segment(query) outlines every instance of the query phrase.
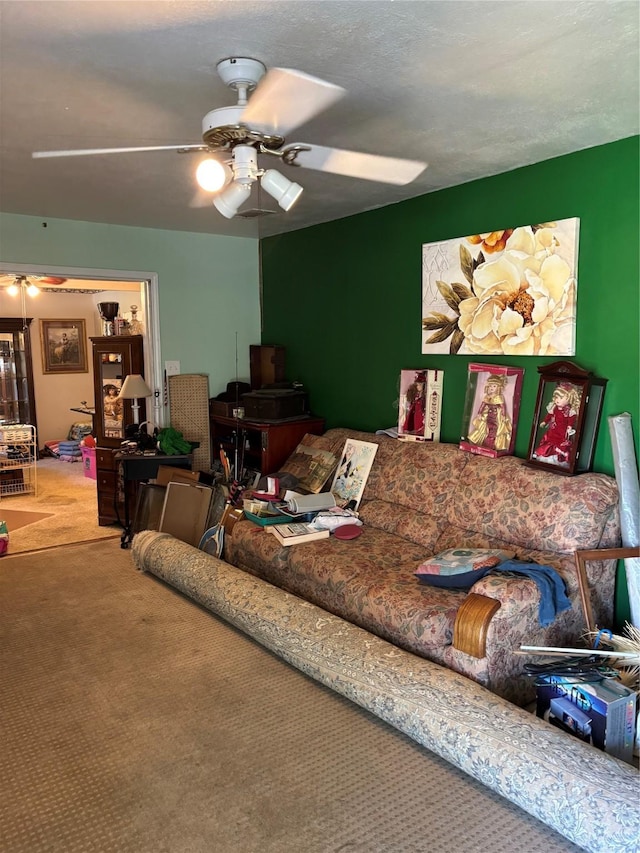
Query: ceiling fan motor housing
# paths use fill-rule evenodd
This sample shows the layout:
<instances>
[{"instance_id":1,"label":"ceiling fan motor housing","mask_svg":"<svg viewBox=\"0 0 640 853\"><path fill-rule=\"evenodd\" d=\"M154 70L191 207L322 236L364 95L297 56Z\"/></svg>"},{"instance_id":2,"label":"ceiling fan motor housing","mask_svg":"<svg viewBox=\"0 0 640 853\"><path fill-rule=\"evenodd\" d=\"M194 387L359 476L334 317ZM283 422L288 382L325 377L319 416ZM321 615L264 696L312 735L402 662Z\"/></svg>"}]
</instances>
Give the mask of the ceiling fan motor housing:
<instances>
[{"instance_id":1,"label":"ceiling fan motor housing","mask_svg":"<svg viewBox=\"0 0 640 853\"><path fill-rule=\"evenodd\" d=\"M253 130L240 122L245 107L239 106L231 106L212 110L205 115L202 121L202 131L203 141L211 147L224 148L237 144L259 144L270 150L276 150L284 144L284 137Z\"/></svg>"},{"instance_id":2,"label":"ceiling fan motor housing","mask_svg":"<svg viewBox=\"0 0 640 853\"><path fill-rule=\"evenodd\" d=\"M227 86L237 89L244 88L250 91L255 88L257 84L266 72L266 68L263 63L256 59L237 57L232 57L220 61L216 67L218 74Z\"/></svg>"}]
</instances>

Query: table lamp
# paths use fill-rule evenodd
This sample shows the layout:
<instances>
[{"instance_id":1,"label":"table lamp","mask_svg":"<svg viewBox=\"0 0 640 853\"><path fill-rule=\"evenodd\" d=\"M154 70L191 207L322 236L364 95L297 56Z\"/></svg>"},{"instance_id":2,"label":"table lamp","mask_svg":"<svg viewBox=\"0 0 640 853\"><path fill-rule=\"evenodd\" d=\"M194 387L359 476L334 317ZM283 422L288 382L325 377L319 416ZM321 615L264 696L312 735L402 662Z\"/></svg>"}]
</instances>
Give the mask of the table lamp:
<instances>
[{"instance_id":1,"label":"table lamp","mask_svg":"<svg viewBox=\"0 0 640 853\"><path fill-rule=\"evenodd\" d=\"M152 396L153 392L140 374L130 374L126 376L117 399L131 400L133 419L133 424L139 424L139 414L140 406L137 399Z\"/></svg>"}]
</instances>

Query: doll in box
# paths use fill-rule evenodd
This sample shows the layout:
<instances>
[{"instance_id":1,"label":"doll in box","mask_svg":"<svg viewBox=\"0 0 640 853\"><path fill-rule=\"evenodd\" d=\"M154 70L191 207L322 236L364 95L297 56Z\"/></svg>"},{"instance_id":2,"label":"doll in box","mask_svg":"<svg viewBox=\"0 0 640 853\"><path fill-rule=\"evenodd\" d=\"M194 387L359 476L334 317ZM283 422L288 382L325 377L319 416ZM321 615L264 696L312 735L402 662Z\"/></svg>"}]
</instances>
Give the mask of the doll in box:
<instances>
[{"instance_id":1,"label":"doll in box","mask_svg":"<svg viewBox=\"0 0 640 853\"><path fill-rule=\"evenodd\" d=\"M509 449L512 431L512 422L507 410L504 392L508 376L502 375L490 374L486 381L482 400L476 416L471 423L473 428L468 435L468 441L476 445L498 451L503 451Z\"/></svg>"},{"instance_id":2,"label":"doll in box","mask_svg":"<svg viewBox=\"0 0 640 853\"><path fill-rule=\"evenodd\" d=\"M562 465L568 464L575 433L575 428L581 400L581 390L570 382L561 382L557 386L547 407L547 413L539 425L545 430L543 437L534 451L533 458L542 459Z\"/></svg>"},{"instance_id":3,"label":"doll in box","mask_svg":"<svg viewBox=\"0 0 640 853\"><path fill-rule=\"evenodd\" d=\"M422 370L415 373L415 379L408 388L406 392L406 397L405 401L406 407L405 417L402 423L402 433L423 436L424 434L426 402L425 401L426 375Z\"/></svg>"}]
</instances>

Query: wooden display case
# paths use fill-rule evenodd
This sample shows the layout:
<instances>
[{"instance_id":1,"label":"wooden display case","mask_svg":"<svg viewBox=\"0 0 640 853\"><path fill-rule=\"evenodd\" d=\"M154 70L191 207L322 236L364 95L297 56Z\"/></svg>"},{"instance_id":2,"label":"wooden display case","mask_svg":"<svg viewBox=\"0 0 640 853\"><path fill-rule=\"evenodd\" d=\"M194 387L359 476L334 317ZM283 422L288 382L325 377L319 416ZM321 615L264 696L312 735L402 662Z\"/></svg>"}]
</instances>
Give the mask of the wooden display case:
<instances>
[{"instance_id":1,"label":"wooden display case","mask_svg":"<svg viewBox=\"0 0 640 853\"><path fill-rule=\"evenodd\" d=\"M275 473L295 449L305 434L322 434L324 430L324 419L311 416L268 423L213 415L210 419L213 454L218 454L221 448L225 451L233 464L235 450L237 444L239 455L243 456L243 466L258 469L263 476Z\"/></svg>"},{"instance_id":2,"label":"wooden display case","mask_svg":"<svg viewBox=\"0 0 640 853\"><path fill-rule=\"evenodd\" d=\"M94 424L96 445L117 448L125 438L125 427L133 422L132 405L130 400L117 400L117 396L127 375L132 374L144 375L143 339L141 335L131 336L114 336L92 337L95 408ZM146 418L145 400L138 400L140 405L139 422L143 422Z\"/></svg>"},{"instance_id":3,"label":"wooden display case","mask_svg":"<svg viewBox=\"0 0 640 853\"><path fill-rule=\"evenodd\" d=\"M94 381L95 413L93 417L96 445L96 480L98 503L98 525L103 526L115 523L123 523L125 514L124 489L129 489L128 501L134 507L137 488L136 482L119 482L118 466L114 459L114 451L119 450L125 435L125 427L134 422L130 400L117 401L117 396L126 376L132 373L144 375L143 339L141 335L104 336L91 338ZM145 401L139 399L140 407L139 422L146 420Z\"/></svg>"}]
</instances>

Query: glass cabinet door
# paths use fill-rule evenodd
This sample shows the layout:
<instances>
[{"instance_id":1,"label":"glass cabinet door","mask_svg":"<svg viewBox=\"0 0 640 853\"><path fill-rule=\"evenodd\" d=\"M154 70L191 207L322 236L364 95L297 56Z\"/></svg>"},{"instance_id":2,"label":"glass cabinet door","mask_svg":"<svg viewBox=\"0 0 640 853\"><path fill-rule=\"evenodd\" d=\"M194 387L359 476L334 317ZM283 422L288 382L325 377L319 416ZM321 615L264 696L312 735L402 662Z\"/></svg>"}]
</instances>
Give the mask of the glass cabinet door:
<instances>
[{"instance_id":1,"label":"glass cabinet door","mask_svg":"<svg viewBox=\"0 0 640 853\"><path fill-rule=\"evenodd\" d=\"M100 357L100 387L102 391L102 433L106 438L124 439L123 401L118 399L124 378L123 371L123 356L121 352L101 352Z\"/></svg>"},{"instance_id":2,"label":"glass cabinet door","mask_svg":"<svg viewBox=\"0 0 640 853\"><path fill-rule=\"evenodd\" d=\"M0 322L0 423L19 423L36 425L29 332L28 324L32 321L15 318L2 318Z\"/></svg>"}]
</instances>

